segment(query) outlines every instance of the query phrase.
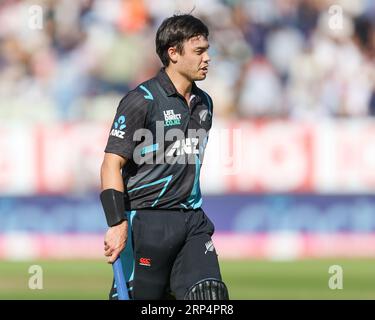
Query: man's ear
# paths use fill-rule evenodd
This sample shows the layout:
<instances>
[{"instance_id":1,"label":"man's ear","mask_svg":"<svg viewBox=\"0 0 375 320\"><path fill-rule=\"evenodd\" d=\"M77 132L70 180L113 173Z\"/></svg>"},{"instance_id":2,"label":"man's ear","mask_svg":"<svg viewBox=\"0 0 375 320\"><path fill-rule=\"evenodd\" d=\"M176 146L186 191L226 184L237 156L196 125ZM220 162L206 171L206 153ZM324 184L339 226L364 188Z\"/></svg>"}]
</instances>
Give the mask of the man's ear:
<instances>
[{"instance_id":1,"label":"man's ear","mask_svg":"<svg viewBox=\"0 0 375 320\"><path fill-rule=\"evenodd\" d=\"M176 47L170 47L168 50L168 55L172 63L176 63L178 60L178 55L179 55L177 51Z\"/></svg>"}]
</instances>

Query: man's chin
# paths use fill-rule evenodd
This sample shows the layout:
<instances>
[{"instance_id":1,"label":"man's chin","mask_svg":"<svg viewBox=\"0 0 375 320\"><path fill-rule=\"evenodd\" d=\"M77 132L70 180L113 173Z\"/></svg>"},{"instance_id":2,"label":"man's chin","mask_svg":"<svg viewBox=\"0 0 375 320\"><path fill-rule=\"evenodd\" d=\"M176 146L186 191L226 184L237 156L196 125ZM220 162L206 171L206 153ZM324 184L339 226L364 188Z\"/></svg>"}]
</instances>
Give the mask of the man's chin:
<instances>
[{"instance_id":1,"label":"man's chin","mask_svg":"<svg viewBox=\"0 0 375 320\"><path fill-rule=\"evenodd\" d=\"M197 75L196 79L193 80L195 81L201 81L206 79L206 74L199 74L201 75Z\"/></svg>"}]
</instances>

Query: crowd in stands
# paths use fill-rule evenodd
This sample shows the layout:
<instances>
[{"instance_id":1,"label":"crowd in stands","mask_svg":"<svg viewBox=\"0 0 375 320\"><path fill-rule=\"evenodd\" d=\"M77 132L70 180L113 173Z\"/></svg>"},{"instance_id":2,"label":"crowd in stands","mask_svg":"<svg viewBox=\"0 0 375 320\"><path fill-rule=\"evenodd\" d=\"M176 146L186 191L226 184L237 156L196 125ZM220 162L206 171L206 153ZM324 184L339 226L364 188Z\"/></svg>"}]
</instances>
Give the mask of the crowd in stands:
<instances>
[{"instance_id":1,"label":"crowd in stands","mask_svg":"<svg viewBox=\"0 0 375 320\"><path fill-rule=\"evenodd\" d=\"M357 118L375 116L375 1L371 0L176 0L24 0L2 0L0 6L0 119L39 121L109 120L122 96L141 82L153 76L160 69L161 64L155 52L155 33L164 18L177 13L192 13L203 20L210 28L210 69L206 80L198 84L213 97L217 117L231 119L254 118L287 118L299 120L313 120L326 117ZM37 19L35 6L42 8L42 28L30 28L30 19Z\"/></svg>"}]
</instances>

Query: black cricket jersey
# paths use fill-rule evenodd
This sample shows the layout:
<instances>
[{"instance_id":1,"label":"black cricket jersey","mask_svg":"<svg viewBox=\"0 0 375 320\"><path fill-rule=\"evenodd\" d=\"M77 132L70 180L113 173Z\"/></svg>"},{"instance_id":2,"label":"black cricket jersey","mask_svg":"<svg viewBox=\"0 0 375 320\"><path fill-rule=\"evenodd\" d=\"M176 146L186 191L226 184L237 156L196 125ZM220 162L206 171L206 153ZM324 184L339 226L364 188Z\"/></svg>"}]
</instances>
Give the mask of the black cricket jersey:
<instances>
[{"instance_id":1,"label":"black cricket jersey","mask_svg":"<svg viewBox=\"0 0 375 320\"><path fill-rule=\"evenodd\" d=\"M213 107L212 100L207 93L200 89L193 83L189 104L184 97L178 93L163 67L154 78L144 82L130 92L120 101L106 147L105 152L119 155L128 159L122 171L125 189L125 196L130 204L129 210L148 208L169 209L195 209L200 208L202 201L199 179L204 152L208 138L208 133L212 124Z\"/></svg>"}]
</instances>

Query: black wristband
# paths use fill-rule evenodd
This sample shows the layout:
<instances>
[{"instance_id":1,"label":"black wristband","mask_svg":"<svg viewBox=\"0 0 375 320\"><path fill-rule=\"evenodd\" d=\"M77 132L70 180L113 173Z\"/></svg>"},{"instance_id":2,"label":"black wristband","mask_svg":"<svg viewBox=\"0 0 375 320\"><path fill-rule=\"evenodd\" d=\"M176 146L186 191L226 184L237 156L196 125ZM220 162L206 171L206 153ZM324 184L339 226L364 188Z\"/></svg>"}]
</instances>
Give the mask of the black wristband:
<instances>
[{"instance_id":1,"label":"black wristband","mask_svg":"<svg viewBox=\"0 0 375 320\"><path fill-rule=\"evenodd\" d=\"M101 202L104 210L108 226L112 227L113 226L124 220L127 220L127 216L125 212L124 193L113 189L107 189L102 191L100 195Z\"/></svg>"}]
</instances>

